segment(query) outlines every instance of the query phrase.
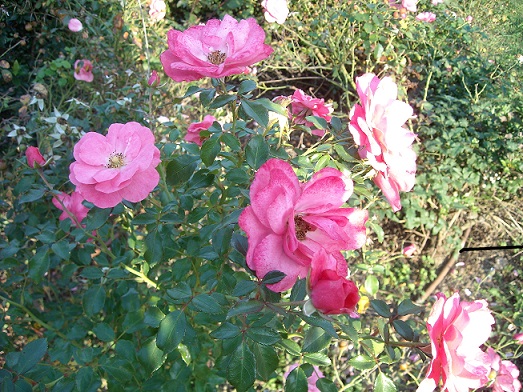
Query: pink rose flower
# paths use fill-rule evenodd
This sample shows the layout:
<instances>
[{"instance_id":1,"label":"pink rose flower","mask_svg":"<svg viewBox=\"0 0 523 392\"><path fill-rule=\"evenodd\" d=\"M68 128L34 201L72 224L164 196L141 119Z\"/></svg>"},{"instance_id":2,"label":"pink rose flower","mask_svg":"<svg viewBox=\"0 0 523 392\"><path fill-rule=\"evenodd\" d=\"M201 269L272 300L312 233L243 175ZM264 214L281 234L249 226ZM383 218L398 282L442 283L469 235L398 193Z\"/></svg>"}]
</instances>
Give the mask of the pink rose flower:
<instances>
[{"instance_id":1,"label":"pink rose flower","mask_svg":"<svg viewBox=\"0 0 523 392\"><path fill-rule=\"evenodd\" d=\"M523 344L523 331L522 333L518 333L513 336L513 338L516 342L518 344Z\"/></svg>"},{"instance_id":2,"label":"pink rose flower","mask_svg":"<svg viewBox=\"0 0 523 392\"><path fill-rule=\"evenodd\" d=\"M264 15L267 22L271 23L275 22L279 24L283 24L288 16L289 10L287 0L262 0L261 4L264 11Z\"/></svg>"},{"instance_id":3,"label":"pink rose flower","mask_svg":"<svg viewBox=\"0 0 523 392\"><path fill-rule=\"evenodd\" d=\"M401 3L402 4L398 4L397 5L396 0L389 0L389 5L396 8L400 9L403 8L407 10L412 12L416 12L417 10L417 4L418 0L402 0Z\"/></svg>"},{"instance_id":4,"label":"pink rose flower","mask_svg":"<svg viewBox=\"0 0 523 392\"><path fill-rule=\"evenodd\" d=\"M437 6L435 5L441 4L445 1L443 0L432 0L432 5Z\"/></svg>"},{"instance_id":5,"label":"pink rose flower","mask_svg":"<svg viewBox=\"0 0 523 392\"><path fill-rule=\"evenodd\" d=\"M265 32L257 23L254 18L238 21L226 14L222 21L215 19L209 20L205 25L193 26L183 32L174 30L168 31L168 50L162 53L160 57L162 64L167 75L176 81L193 81L206 77L219 78L230 75L248 73L250 70L249 66L266 58L273 52L272 48L264 43L265 37Z\"/></svg>"},{"instance_id":6,"label":"pink rose flower","mask_svg":"<svg viewBox=\"0 0 523 392\"><path fill-rule=\"evenodd\" d=\"M313 366L313 371L310 377L307 378L308 386L308 392L319 392L321 391L317 388L316 383L320 378L324 378L324 374L321 371L318 366L314 365ZM288 369L284 374L284 379L286 379L293 370L298 367L297 363L290 365Z\"/></svg>"},{"instance_id":7,"label":"pink rose flower","mask_svg":"<svg viewBox=\"0 0 523 392\"><path fill-rule=\"evenodd\" d=\"M68 27L70 31L74 32L78 32L82 30L83 28L82 22L75 18L71 18L68 23Z\"/></svg>"},{"instance_id":8,"label":"pink rose flower","mask_svg":"<svg viewBox=\"0 0 523 392\"><path fill-rule=\"evenodd\" d=\"M360 158L367 160L377 173L373 180L382 191L395 212L401 209L400 191L407 192L411 190L415 183L416 161L416 155L411 146L416 135L404 127L405 122L412 117L413 111L409 105L397 99L397 86L390 77L385 77L381 80L372 73L368 73L356 79L357 90L361 103L354 106L351 111L349 129L358 148Z\"/></svg>"},{"instance_id":9,"label":"pink rose flower","mask_svg":"<svg viewBox=\"0 0 523 392\"><path fill-rule=\"evenodd\" d=\"M33 146L29 146L26 150L25 153L27 161L28 166L32 167L30 168L35 168L35 163L36 163L40 166L44 165L46 161L40 152L38 148Z\"/></svg>"},{"instance_id":10,"label":"pink rose flower","mask_svg":"<svg viewBox=\"0 0 523 392\"><path fill-rule=\"evenodd\" d=\"M469 24L470 23L473 21L473 17L470 15L469 14L466 18L466 20Z\"/></svg>"},{"instance_id":11,"label":"pink rose flower","mask_svg":"<svg viewBox=\"0 0 523 392\"><path fill-rule=\"evenodd\" d=\"M189 125L185 139L186 141L195 143L201 147L206 138L200 135L201 131L208 130L216 119L213 115L205 115L203 122L193 123Z\"/></svg>"},{"instance_id":12,"label":"pink rose flower","mask_svg":"<svg viewBox=\"0 0 523 392\"><path fill-rule=\"evenodd\" d=\"M153 22L157 22L161 20L165 17L166 13L166 5L164 1L162 0L152 0L150 7L149 14Z\"/></svg>"},{"instance_id":13,"label":"pink rose flower","mask_svg":"<svg viewBox=\"0 0 523 392\"><path fill-rule=\"evenodd\" d=\"M74 190L70 195L68 195L62 192L59 194L54 196L52 200L55 207L63 211L59 218L60 221L71 218L68 214L65 209L69 210L76 218L80 224L87 215L89 210L90 209L85 206L82 203L84 199L80 193ZM76 226L76 222L73 220L72 222L73 226ZM61 201L63 205L59 202Z\"/></svg>"},{"instance_id":14,"label":"pink rose flower","mask_svg":"<svg viewBox=\"0 0 523 392\"><path fill-rule=\"evenodd\" d=\"M70 165L70 180L77 187L77 191L88 201L101 208L113 207L125 199L131 202L138 202L146 198L159 182L159 175L155 168L160 162L160 152L154 144L154 136L149 128L143 126L136 122L129 122L125 124L116 123L109 126L107 137L94 132L89 132L82 137L75 146L73 154L76 161Z\"/></svg>"},{"instance_id":15,"label":"pink rose flower","mask_svg":"<svg viewBox=\"0 0 523 392\"><path fill-rule=\"evenodd\" d=\"M324 119L330 123L331 119L330 113L334 112L331 105L325 104L323 99L314 98L304 93L301 89L297 89L292 96L291 107L291 113L294 117L294 122L297 124L303 124L308 127L312 127L314 126L312 122L306 120L305 117L313 115ZM313 129L312 133L318 136L323 136L326 132L322 130Z\"/></svg>"},{"instance_id":16,"label":"pink rose flower","mask_svg":"<svg viewBox=\"0 0 523 392\"><path fill-rule=\"evenodd\" d=\"M93 82L94 76L92 72L93 67L91 62L88 60L84 59L82 60L77 60L74 65L74 78L78 80L89 82Z\"/></svg>"},{"instance_id":17,"label":"pink rose flower","mask_svg":"<svg viewBox=\"0 0 523 392\"><path fill-rule=\"evenodd\" d=\"M457 292L447 299L444 294L438 292L436 301L432 309L427 322L427 328L431 342L432 360L426 376L417 389L418 392L432 392L442 381L443 385L440 391L459 392L482 387L489 381L490 363L488 355L479 348L489 338L494 321L487 304L483 299L471 302L461 302Z\"/></svg>"},{"instance_id":18,"label":"pink rose flower","mask_svg":"<svg viewBox=\"0 0 523 392\"><path fill-rule=\"evenodd\" d=\"M417 249L414 243L403 248L402 253L404 256L409 257L413 255L416 251Z\"/></svg>"},{"instance_id":19,"label":"pink rose flower","mask_svg":"<svg viewBox=\"0 0 523 392\"><path fill-rule=\"evenodd\" d=\"M435 14L431 12L423 12L419 14L416 17L417 20L430 23L434 22L436 19L436 14Z\"/></svg>"},{"instance_id":20,"label":"pink rose flower","mask_svg":"<svg viewBox=\"0 0 523 392\"><path fill-rule=\"evenodd\" d=\"M249 246L246 257L247 264L261 279L270 271L277 270L287 274L282 281L269 286L271 290L279 292L290 289L298 277L303 278L307 276L312 257L321 247L342 263L346 263L340 251L360 248L364 244L366 237L365 225L368 215L367 211L341 207L351 195L353 190L353 182L337 170L332 168L325 168L314 174L308 182L300 183L290 164L278 159L271 159L260 167L250 188L251 205L244 209L239 219L239 225L247 234Z\"/></svg>"},{"instance_id":21,"label":"pink rose flower","mask_svg":"<svg viewBox=\"0 0 523 392\"><path fill-rule=\"evenodd\" d=\"M160 82L160 78L157 71L155 70L153 70L148 80L148 85L152 87L157 87Z\"/></svg>"},{"instance_id":22,"label":"pink rose flower","mask_svg":"<svg viewBox=\"0 0 523 392\"><path fill-rule=\"evenodd\" d=\"M340 314L345 313L357 318L356 307L360 298L359 296L358 289L353 281L346 279L347 273L347 267L346 262L340 263L333 257L327 254L324 249L320 249L312 258L309 282L310 293L309 294L312 304L316 309L324 314Z\"/></svg>"},{"instance_id":23,"label":"pink rose flower","mask_svg":"<svg viewBox=\"0 0 523 392\"><path fill-rule=\"evenodd\" d=\"M517 392L521 390L522 386L518 378L520 373L516 365L506 359L502 361L500 356L489 346L487 353L491 362L491 378L495 377L492 385L491 386L493 392Z\"/></svg>"}]
</instances>

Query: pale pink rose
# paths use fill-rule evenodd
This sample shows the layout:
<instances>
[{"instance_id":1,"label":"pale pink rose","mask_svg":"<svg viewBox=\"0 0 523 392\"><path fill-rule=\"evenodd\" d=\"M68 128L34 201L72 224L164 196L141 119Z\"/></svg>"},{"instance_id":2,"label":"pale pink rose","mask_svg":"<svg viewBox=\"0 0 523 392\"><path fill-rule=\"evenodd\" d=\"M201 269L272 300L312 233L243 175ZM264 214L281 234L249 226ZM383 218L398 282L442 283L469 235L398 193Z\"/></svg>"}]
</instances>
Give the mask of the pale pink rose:
<instances>
[{"instance_id":1,"label":"pale pink rose","mask_svg":"<svg viewBox=\"0 0 523 392\"><path fill-rule=\"evenodd\" d=\"M423 12L419 14L416 17L417 20L430 23L434 22L436 19L436 14L435 14L431 12Z\"/></svg>"},{"instance_id":2,"label":"pale pink rose","mask_svg":"<svg viewBox=\"0 0 523 392\"><path fill-rule=\"evenodd\" d=\"M418 0L402 0L400 5L398 4L396 0L389 0L389 5L396 8L401 9L403 8L407 10L412 12L416 12L417 10L417 4Z\"/></svg>"},{"instance_id":3,"label":"pale pink rose","mask_svg":"<svg viewBox=\"0 0 523 392\"><path fill-rule=\"evenodd\" d=\"M74 191L69 195L62 192L59 194L54 196L52 200L55 207L63 211L59 218L59 220L71 219L69 215L64 208L64 207L75 216L78 222L81 223L83 219L87 216L89 209L81 203L85 200L83 197L78 191ZM76 227L76 223L73 219L72 224ZM60 200L62 201L63 205L58 201Z\"/></svg>"},{"instance_id":4,"label":"pale pink rose","mask_svg":"<svg viewBox=\"0 0 523 392\"><path fill-rule=\"evenodd\" d=\"M491 362L491 373L490 377L494 379L494 381L491 386L493 392L517 392L521 390L522 386L518 378L520 372L515 364L507 360L502 361L500 356L490 347L487 348L487 353Z\"/></svg>"},{"instance_id":5,"label":"pale pink rose","mask_svg":"<svg viewBox=\"0 0 523 392\"><path fill-rule=\"evenodd\" d=\"M414 243L403 248L402 253L404 256L409 257L413 255L416 251L417 249Z\"/></svg>"},{"instance_id":6,"label":"pale pink rose","mask_svg":"<svg viewBox=\"0 0 523 392\"><path fill-rule=\"evenodd\" d=\"M271 290L280 292L291 288L298 277L307 277L313 254L322 247L340 263L347 264L340 251L357 249L364 245L366 237L365 225L368 215L367 211L354 208L341 208L353 192L353 182L335 168L325 168L314 174L308 182L300 183L290 164L280 159L271 159L260 167L250 187L250 197L251 205L244 209L239 219L239 225L247 234L249 246L246 257L247 265L255 271L258 278L263 278L269 271L277 270L287 274L282 281L269 286Z\"/></svg>"},{"instance_id":7,"label":"pale pink rose","mask_svg":"<svg viewBox=\"0 0 523 392\"><path fill-rule=\"evenodd\" d=\"M309 280L309 294L312 304L316 309L324 314L348 314L357 318L356 307L360 298L357 287L353 281L347 279L347 264L338 262L335 257L326 253L324 249L321 249L313 255L311 263L311 270Z\"/></svg>"},{"instance_id":8,"label":"pale pink rose","mask_svg":"<svg viewBox=\"0 0 523 392\"><path fill-rule=\"evenodd\" d=\"M92 72L93 67L91 62L88 60L84 59L82 60L77 60L74 65L74 78L78 80L89 82L93 82L94 76Z\"/></svg>"},{"instance_id":9,"label":"pale pink rose","mask_svg":"<svg viewBox=\"0 0 523 392\"><path fill-rule=\"evenodd\" d=\"M157 87L160 81L160 78L157 71L155 70L153 70L148 80L148 85L152 87Z\"/></svg>"},{"instance_id":10,"label":"pale pink rose","mask_svg":"<svg viewBox=\"0 0 523 392\"><path fill-rule=\"evenodd\" d=\"M361 104L357 104L351 109L349 129L358 148L359 156L370 164L378 172L373 180L382 191L395 212L401 209L400 191L407 192L411 190L415 183L416 163L416 155L411 146L416 135L404 127L405 122L412 117L413 110L408 104L397 99L397 86L390 77L385 77L381 80L372 73L368 73L356 79L356 85Z\"/></svg>"},{"instance_id":11,"label":"pale pink rose","mask_svg":"<svg viewBox=\"0 0 523 392\"><path fill-rule=\"evenodd\" d=\"M287 0L262 0L261 3L264 13L265 19L270 23L275 22L279 24L283 24L288 16L289 10Z\"/></svg>"},{"instance_id":12,"label":"pale pink rose","mask_svg":"<svg viewBox=\"0 0 523 392\"><path fill-rule=\"evenodd\" d=\"M157 22L161 20L165 17L166 13L166 3L162 0L152 0L150 6L149 14L153 22Z\"/></svg>"},{"instance_id":13,"label":"pale pink rose","mask_svg":"<svg viewBox=\"0 0 523 392\"><path fill-rule=\"evenodd\" d=\"M266 58L273 52L272 48L264 43L265 33L253 17L239 22L227 14L222 20L213 19L208 21L205 25L193 26L183 32L175 30L168 31L168 50L162 53L160 57L162 64L167 75L176 81L193 81L206 77L219 78L230 75L246 73L250 71L250 66Z\"/></svg>"},{"instance_id":14,"label":"pale pink rose","mask_svg":"<svg viewBox=\"0 0 523 392\"><path fill-rule=\"evenodd\" d=\"M437 6L435 5L441 4L445 1L443 0L432 0L432 5Z\"/></svg>"},{"instance_id":15,"label":"pale pink rose","mask_svg":"<svg viewBox=\"0 0 523 392\"><path fill-rule=\"evenodd\" d=\"M483 299L471 302L460 302L459 294L456 293L447 299L444 294L438 292L436 301L432 309L427 322L427 327L431 343L432 359L426 377L418 387L417 392L432 392L441 382L443 385L440 390L450 392L461 392L485 386L489 380L490 362L488 355L480 349L490 335L494 321L487 304Z\"/></svg>"},{"instance_id":16,"label":"pale pink rose","mask_svg":"<svg viewBox=\"0 0 523 392\"><path fill-rule=\"evenodd\" d=\"M313 366L313 371L310 377L307 378L308 386L308 392L321 392L319 388L317 388L316 383L320 378L324 378L324 374L321 371L318 366L314 365ZM288 369L284 374L284 379L288 379L287 378L292 371L293 370L298 367L297 363L290 365Z\"/></svg>"},{"instance_id":17,"label":"pale pink rose","mask_svg":"<svg viewBox=\"0 0 523 392\"><path fill-rule=\"evenodd\" d=\"M216 120L215 116L209 115L205 115L203 122L193 123L189 125L185 139L186 141L195 143L201 147L207 137L203 137L200 135L201 131L205 131L209 129Z\"/></svg>"},{"instance_id":18,"label":"pale pink rose","mask_svg":"<svg viewBox=\"0 0 523 392\"><path fill-rule=\"evenodd\" d=\"M295 124L303 124L308 127L314 127L313 123L305 119L305 117L313 115L324 119L328 122L332 121L330 114L334 111L331 105L325 103L323 99L314 98L304 93L301 89L297 89L291 97L291 114L293 115ZM322 136L325 134L325 130L312 129L312 133L318 136Z\"/></svg>"},{"instance_id":19,"label":"pale pink rose","mask_svg":"<svg viewBox=\"0 0 523 392\"><path fill-rule=\"evenodd\" d=\"M44 165L46 161L40 152L38 148L33 146L29 146L26 150L25 153L27 161L28 166L32 168L35 168L35 163L36 163L40 166Z\"/></svg>"},{"instance_id":20,"label":"pale pink rose","mask_svg":"<svg viewBox=\"0 0 523 392\"><path fill-rule=\"evenodd\" d=\"M518 344L523 344L523 331L522 333L518 333L513 336L513 338L516 342Z\"/></svg>"},{"instance_id":21,"label":"pale pink rose","mask_svg":"<svg viewBox=\"0 0 523 392\"><path fill-rule=\"evenodd\" d=\"M135 122L129 122L125 124L116 123L109 126L107 137L94 132L89 132L82 137L75 146L73 154L76 161L70 165L70 180L85 199L100 208L114 207L124 199L133 202L138 202L146 198L159 182L159 174L155 168L160 162L160 152L154 144L154 136L150 129Z\"/></svg>"},{"instance_id":22,"label":"pale pink rose","mask_svg":"<svg viewBox=\"0 0 523 392\"><path fill-rule=\"evenodd\" d=\"M68 23L68 27L70 31L77 32L81 31L83 28L82 22L75 18L71 18Z\"/></svg>"},{"instance_id":23,"label":"pale pink rose","mask_svg":"<svg viewBox=\"0 0 523 392\"><path fill-rule=\"evenodd\" d=\"M466 18L466 20L469 24L470 23L473 21L473 17L470 15L469 14Z\"/></svg>"}]
</instances>

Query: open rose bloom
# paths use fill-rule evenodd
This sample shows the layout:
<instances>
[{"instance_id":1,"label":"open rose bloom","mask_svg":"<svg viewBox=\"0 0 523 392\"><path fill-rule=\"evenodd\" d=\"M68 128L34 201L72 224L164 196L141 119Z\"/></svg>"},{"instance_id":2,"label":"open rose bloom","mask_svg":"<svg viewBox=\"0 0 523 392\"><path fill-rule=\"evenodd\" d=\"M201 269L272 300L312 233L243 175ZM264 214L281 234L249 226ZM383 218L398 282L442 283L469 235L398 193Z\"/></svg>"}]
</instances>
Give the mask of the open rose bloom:
<instances>
[{"instance_id":1,"label":"open rose bloom","mask_svg":"<svg viewBox=\"0 0 523 392\"><path fill-rule=\"evenodd\" d=\"M162 0L152 0L150 6L149 14L151 19L153 22L157 22L161 20L165 17L166 13L166 3Z\"/></svg>"},{"instance_id":2,"label":"open rose bloom","mask_svg":"<svg viewBox=\"0 0 523 392\"><path fill-rule=\"evenodd\" d=\"M390 77L385 77L381 80L372 73L368 73L356 79L357 90L361 103L355 105L351 111L349 129L358 148L359 156L370 164L375 169L377 173L373 180L382 191L395 212L401 209L400 191L407 192L411 190L415 183L416 163L416 155L411 146L416 135L404 127L405 122L412 117L413 111L409 104L397 100L397 86Z\"/></svg>"},{"instance_id":3,"label":"open rose bloom","mask_svg":"<svg viewBox=\"0 0 523 392\"><path fill-rule=\"evenodd\" d=\"M491 362L491 369L490 378L494 380L491 386L493 392L516 392L521 391L522 385L518 378L520 372L516 365L507 360L501 360L501 357L489 346L487 353Z\"/></svg>"},{"instance_id":4,"label":"open rose bloom","mask_svg":"<svg viewBox=\"0 0 523 392\"><path fill-rule=\"evenodd\" d=\"M434 22L436 19L436 14L435 14L431 12L423 12L419 14L416 17L417 20L430 23Z\"/></svg>"},{"instance_id":5,"label":"open rose bloom","mask_svg":"<svg viewBox=\"0 0 523 392\"><path fill-rule=\"evenodd\" d=\"M78 80L89 82L91 82L94 80L94 76L92 72L93 67L91 62L89 60L83 59L84 60L79 60L75 61L74 68L74 78Z\"/></svg>"},{"instance_id":6,"label":"open rose bloom","mask_svg":"<svg viewBox=\"0 0 523 392\"><path fill-rule=\"evenodd\" d=\"M273 52L272 48L264 43L265 37L265 32L258 24L254 18L238 21L226 14L222 20L212 19L204 25L194 26L184 31L170 30L168 34L168 49L161 54L160 58L166 74L175 81L194 81L206 77L219 78L230 75L248 73L250 66L266 58Z\"/></svg>"},{"instance_id":7,"label":"open rose bloom","mask_svg":"<svg viewBox=\"0 0 523 392\"><path fill-rule=\"evenodd\" d=\"M427 327L431 342L432 360L425 379L419 385L417 392L431 392L441 385L441 391L456 392L466 391L484 386L488 383L491 366L491 361L488 355L480 349L490 335L494 319L484 300L479 300L472 302L461 302L457 292L447 299L443 293L437 293L437 299L427 320Z\"/></svg>"},{"instance_id":8,"label":"open rose bloom","mask_svg":"<svg viewBox=\"0 0 523 392\"><path fill-rule=\"evenodd\" d=\"M239 219L239 225L247 234L249 244L246 259L249 268L255 271L258 278L262 278L270 271L277 270L287 275L278 283L268 286L271 290L280 292L291 288L297 279L307 277L313 255L322 248L346 271L346 261L339 251L357 249L364 245L366 234L367 211L342 207L354 191L352 181L334 168L325 168L314 174L308 182L300 183L290 164L280 159L271 159L260 167L250 188L251 205L244 209Z\"/></svg>"},{"instance_id":9,"label":"open rose bloom","mask_svg":"<svg viewBox=\"0 0 523 392\"><path fill-rule=\"evenodd\" d=\"M185 139L186 141L195 143L200 146L202 146L203 142L206 138L200 135L201 132L207 130L211 127L213 123L217 119L211 115L205 115L203 122L193 123L189 125Z\"/></svg>"},{"instance_id":10,"label":"open rose bloom","mask_svg":"<svg viewBox=\"0 0 523 392\"><path fill-rule=\"evenodd\" d=\"M85 200L79 192L75 191L69 195L62 192L59 194L54 196L52 200L54 206L59 209L63 211L59 218L59 220L71 219L70 215L67 213L66 209L74 216L79 224L87 216L89 209L81 203ZM76 222L72 219L72 224L76 227Z\"/></svg>"},{"instance_id":11,"label":"open rose bloom","mask_svg":"<svg viewBox=\"0 0 523 392\"><path fill-rule=\"evenodd\" d=\"M305 119L308 116L315 116L323 118L330 124L331 118L330 114L334 111L331 105L325 104L324 99L314 98L306 94L298 88L291 97L291 113L296 124L302 124L308 127L314 127L313 123ZM313 129L312 133L318 136L323 136L325 132L324 130Z\"/></svg>"},{"instance_id":12,"label":"open rose bloom","mask_svg":"<svg viewBox=\"0 0 523 392\"><path fill-rule=\"evenodd\" d=\"M113 207L124 199L133 202L138 202L146 198L159 182L159 174L155 168L160 162L160 152L154 144L154 136L149 128L143 126L136 122L130 122L125 124L112 124L109 128L106 136L93 132L89 132L82 137L75 146L73 154L76 161L70 165L70 180L75 185L78 192L88 201L101 208Z\"/></svg>"},{"instance_id":13,"label":"open rose bloom","mask_svg":"<svg viewBox=\"0 0 523 392\"><path fill-rule=\"evenodd\" d=\"M264 16L267 22L271 23L275 22L279 24L283 24L288 16L289 10L287 0L262 0L261 4L264 11Z\"/></svg>"}]
</instances>

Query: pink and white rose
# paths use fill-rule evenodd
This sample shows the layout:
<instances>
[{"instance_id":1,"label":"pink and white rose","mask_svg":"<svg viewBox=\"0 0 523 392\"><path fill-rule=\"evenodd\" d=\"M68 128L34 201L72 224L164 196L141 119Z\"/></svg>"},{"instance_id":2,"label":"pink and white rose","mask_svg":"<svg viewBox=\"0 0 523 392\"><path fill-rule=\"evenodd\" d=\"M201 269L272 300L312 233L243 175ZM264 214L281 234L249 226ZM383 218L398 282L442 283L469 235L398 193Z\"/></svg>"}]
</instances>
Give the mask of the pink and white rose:
<instances>
[{"instance_id":1,"label":"pink and white rose","mask_svg":"<svg viewBox=\"0 0 523 392\"><path fill-rule=\"evenodd\" d=\"M376 170L377 174L373 179L377 186L381 189L394 211L401 210L400 191L407 192L411 190L415 183L416 163L416 154L411 147L416 135L404 127L405 122L413 116L413 110L408 104L397 99L397 86L389 76L380 80L375 74L368 73L356 79L356 85L361 104L357 104L351 109L349 129L358 148L359 157L365 160Z\"/></svg>"},{"instance_id":2,"label":"pink and white rose","mask_svg":"<svg viewBox=\"0 0 523 392\"><path fill-rule=\"evenodd\" d=\"M52 201L54 206L62 211L63 211L59 218L59 220L71 219L70 215L65 211L67 210L74 216L79 224L87 216L89 209L81 203L85 200L83 197L78 191L74 191L69 195L65 193L61 192L53 197ZM72 222L73 226L76 226L76 223L73 219Z\"/></svg>"},{"instance_id":3,"label":"pink and white rose","mask_svg":"<svg viewBox=\"0 0 523 392\"><path fill-rule=\"evenodd\" d=\"M443 293L438 293L436 301L432 309L427 322L427 328L431 342L432 360L425 379L419 385L417 392L432 392L441 384L441 391L454 392L461 392L466 391L484 386L488 383L491 366L491 362L488 355L480 349L490 335L494 321L486 301L478 300L471 302L461 302L457 292L447 299Z\"/></svg>"},{"instance_id":4,"label":"pink and white rose","mask_svg":"<svg viewBox=\"0 0 523 392\"><path fill-rule=\"evenodd\" d=\"M185 139L186 141L195 143L201 147L207 137L201 135L201 132L209 129L216 120L214 116L210 115L206 115L202 122L193 123L189 125Z\"/></svg>"},{"instance_id":5,"label":"pink and white rose","mask_svg":"<svg viewBox=\"0 0 523 392\"><path fill-rule=\"evenodd\" d=\"M154 144L154 136L150 129L135 122L129 122L125 124L116 123L111 125L106 136L93 132L86 133L75 146L73 154L76 161L70 165L70 181L77 186L76 190L88 201L101 208L113 207L124 199L133 202L138 202L146 198L159 182L159 174L155 168L160 162L160 152Z\"/></svg>"},{"instance_id":6,"label":"pink and white rose","mask_svg":"<svg viewBox=\"0 0 523 392\"><path fill-rule=\"evenodd\" d=\"M510 361L506 360L501 360L501 357L489 346L487 353L491 362L491 378L495 378L491 386L493 392L520 392L522 385L518 378L520 373L518 367Z\"/></svg>"},{"instance_id":7,"label":"pink and white rose","mask_svg":"<svg viewBox=\"0 0 523 392\"><path fill-rule=\"evenodd\" d=\"M436 14L435 14L431 12L421 12L423 13L419 13L416 17L417 20L430 23L434 22L436 19Z\"/></svg>"},{"instance_id":8,"label":"pink and white rose","mask_svg":"<svg viewBox=\"0 0 523 392\"><path fill-rule=\"evenodd\" d=\"M414 244L410 244L412 245L405 246L402 251L402 254L407 257L411 257L416 251L417 249L415 245Z\"/></svg>"},{"instance_id":9,"label":"pink and white rose","mask_svg":"<svg viewBox=\"0 0 523 392\"><path fill-rule=\"evenodd\" d=\"M330 114L334 111L331 105L325 103L323 99L314 98L304 93L301 89L297 89L293 94L291 98L291 113L296 124L302 124L308 127L314 127L313 123L305 119L308 116L315 116L323 118L330 124L331 118ZM313 129L312 133L318 136L323 136L326 132L323 130Z\"/></svg>"},{"instance_id":10,"label":"pink and white rose","mask_svg":"<svg viewBox=\"0 0 523 392\"><path fill-rule=\"evenodd\" d=\"M166 5L165 1L161 0L152 0L150 6L149 14L151 19L153 22L157 22L161 20L165 17L166 13Z\"/></svg>"},{"instance_id":11,"label":"pink and white rose","mask_svg":"<svg viewBox=\"0 0 523 392\"><path fill-rule=\"evenodd\" d=\"M323 248L341 263L346 263L340 251L360 248L365 243L366 231L367 211L354 208L341 208L353 192L353 182L335 168L325 168L314 174L308 182L300 183L290 164L280 159L271 159L260 167L250 188L251 205L244 209L239 219L239 225L247 234L249 246L246 257L247 264L261 279L270 271L277 270L287 274L282 281L269 286L271 290L279 292L290 289L298 277L307 277L312 257L319 249Z\"/></svg>"},{"instance_id":12,"label":"pink and white rose","mask_svg":"<svg viewBox=\"0 0 523 392\"><path fill-rule=\"evenodd\" d=\"M402 0L401 3L397 3L397 1L395 0L389 0L389 5L396 8L401 9L405 9L412 12L416 12L417 10L417 6L418 0Z\"/></svg>"},{"instance_id":13,"label":"pink and white rose","mask_svg":"<svg viewBox=\"0 0 523 392\"><path fill-rule=\"evenodd\" d=\"M75 18L71 18L68 23L68 27L70 31L74 32L78 32L82 30L83 28L81 21Z\"/></svg>"},{"instance_id":14,"label":"pink and white rose","mask_svg":"<svg viewBox=\"0 0 523 392\"><path fill-rule=\"evenodd\" d=\"M252 65L266 58L273 52L272 48L264 43L265 33L253 17L239 21L226 14L222 20L212 19L204 25L194 26L184 31L170 30L168 34L168 50L162 53L160 58L166 74L175 81L193 81L206 77L219 78L230 75L248 73Z\"/></svg>"},{"instance_id":15,"label":"pink and white rose","mask_svg":"<svg viewBox=\"0 0 523 392\"><path fill-rule=\"evenodd\" d=\"M279 24L283 24L288 16L289 12L288 4L287 0L262 0L261 4L264 11L264 16L267 22L271 23L275 22Z\"/></svg>"},{"instance_id":16,"label":"pink and white rose","mask_svg":"<svg viewBox=\"0 0 523 392\"><path fill-rule=\"evenodd\" d=\"M89 82L93 82L94 76L92 72L93 68L91 61L84 59L83 60L79 60L75 61L74 68L74 78L78 80Z\"/></svg>"}]
</instances>

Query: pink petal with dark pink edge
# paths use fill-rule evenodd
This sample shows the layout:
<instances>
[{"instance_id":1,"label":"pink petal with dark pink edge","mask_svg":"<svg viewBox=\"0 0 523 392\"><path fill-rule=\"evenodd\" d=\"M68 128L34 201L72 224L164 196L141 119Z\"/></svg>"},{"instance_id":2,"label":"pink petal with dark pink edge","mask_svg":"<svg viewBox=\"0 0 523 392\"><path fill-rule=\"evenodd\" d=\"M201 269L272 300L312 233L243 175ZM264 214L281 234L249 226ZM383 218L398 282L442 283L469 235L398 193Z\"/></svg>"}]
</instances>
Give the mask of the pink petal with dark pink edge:
<instances>
[{"instance_id":1,"label":"pink petal with dark pink edge","mask_svg":"<svg viewBox=\"0 0 523 392\"><path fill-rule=\"evenodd\" d=\"M246 261L249 268L253 269L252 262L254 250L257 246L265 237L271 233L271 232L267 227L262 224L253 211L252 207L250 205L244 209L240 215L238 222L241 229L246 232L248 239L248 244L249 244L246 257Z\"/></svg>"},{"instance_id":2,"label":"pink petal with dark pink edge","mask_svg":"<svg viewBox=\"0 0 523 392\"><path fill-rule=\"evenodd\" d=\"M257 277L261 279L270 271L275 270L284 272L286 276L283 280L275 284L266 286L273 291L278 292L290 289L298 278L306 278L308 271L308 267L298 264L286 255L283 250L283 240L281 236L270 234L261 241L256 247L253 254L252 267L256 272Z\"/></svg>"},{"instance_id":3,"label":"pink petal with dark pink edge","mask_svg":"<svg viewBox=\"0 0 523 392\"><path fill-rule=\"evenodd\" d=\"M363 107L367 107L369 99L373 98L373 92L376 91L378 85L380 81L373 73L368 73L356 78L356 82L357 92Z\"/></svg>"},{"instance_id":4,"label":"pink petal with dark pink edge","mask_svg":"<svg viewBox=\"0 0 523 392\"><path fill-rule=\"evenodd\" d=\"M373 180L380 189L391 206L394 212L400 211L402 207L397 184L393 181L392 181L390 177L386 178L380 171L373 179Z\"/></svg>"}]
</instances>

